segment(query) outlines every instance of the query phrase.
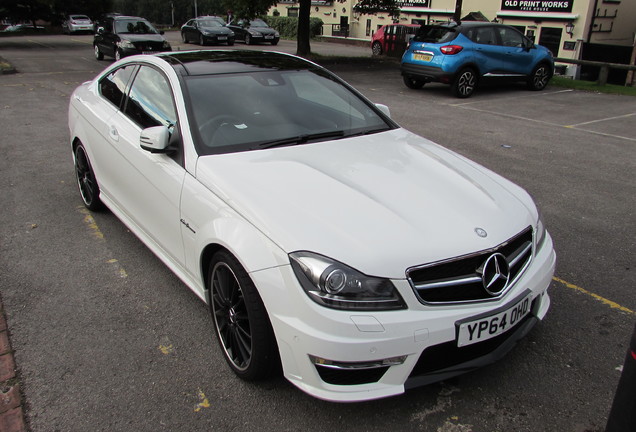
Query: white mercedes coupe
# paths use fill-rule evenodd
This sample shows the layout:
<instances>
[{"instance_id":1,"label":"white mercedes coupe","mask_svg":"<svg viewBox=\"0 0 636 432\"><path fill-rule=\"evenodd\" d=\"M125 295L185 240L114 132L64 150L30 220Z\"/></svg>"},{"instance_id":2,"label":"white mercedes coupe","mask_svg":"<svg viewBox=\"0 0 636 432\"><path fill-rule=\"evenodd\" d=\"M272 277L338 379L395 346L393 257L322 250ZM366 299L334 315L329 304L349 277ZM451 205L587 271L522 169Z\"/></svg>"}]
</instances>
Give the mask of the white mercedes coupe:
<instances>
[{"instance_id":1,"label":"white mercedes coupe","mask_svg":"<svg viewBox=\"0 0 636 432\"><path fill-rule=\"evenodd\" d=\"M388 107L372 103L342 80L318 65L295 56L270 52L211 50L135 56L121 60L75 90L70 99L69 116L70 140L79 190L85 206L92 211L107 207L210 307L219 344L229 366L241 379L254 380L279 373L309 395L332 401L365 401L403 393L406 389L449 378L500 359L545 315L551 302L547 292L554 271L555 251L534 202L523 189L485 168L403 128L390 119Z\"/></svg>"}]
</instances>

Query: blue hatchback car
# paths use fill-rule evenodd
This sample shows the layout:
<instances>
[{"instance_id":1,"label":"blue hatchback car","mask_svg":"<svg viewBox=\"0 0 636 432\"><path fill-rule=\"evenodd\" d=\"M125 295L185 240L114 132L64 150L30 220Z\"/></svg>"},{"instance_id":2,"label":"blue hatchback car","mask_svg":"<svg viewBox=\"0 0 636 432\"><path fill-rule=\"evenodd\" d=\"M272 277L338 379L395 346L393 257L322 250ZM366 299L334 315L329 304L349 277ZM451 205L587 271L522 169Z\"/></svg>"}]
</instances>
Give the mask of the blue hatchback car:
<instances>
[{"instance_id":1,"label":"blue hatchback car","mask_svg":"<svg viewBox=\"0 0 636 432\"><path fill-rule=\"evenodd\" d=\"M552 53L545 47L535 44L516 29L507 25L485 22L462 22L461 24L453 23L438 25L424 25L419 28L402 58L401 70L405 86L414 89L421 88L426 82L440 82L450 84L452 93L457 97L466 98L472 95L482 78L495 78L525 81L531 90L543 90L553 74L554 64Z\"/></svg>"}]
</instances>

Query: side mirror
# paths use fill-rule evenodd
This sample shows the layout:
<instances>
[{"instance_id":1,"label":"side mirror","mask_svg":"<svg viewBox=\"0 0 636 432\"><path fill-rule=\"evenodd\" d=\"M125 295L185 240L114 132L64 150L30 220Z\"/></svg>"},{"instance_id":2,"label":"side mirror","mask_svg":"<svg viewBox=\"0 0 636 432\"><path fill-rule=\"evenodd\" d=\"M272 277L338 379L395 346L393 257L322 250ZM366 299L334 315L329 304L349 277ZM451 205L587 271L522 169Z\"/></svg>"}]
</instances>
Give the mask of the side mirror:
<instances>
[{"instance_id":1,"label":"side mirror","mask_svg":"<svg viewBox=\"0 0 636 432\"><path fill-rule=\"evenodd\" d=\"M384 114L388 117L391 118L390 110L387 105L376 103L375 106Z\"/></svg>"},{"instance_id":2,"label":"side mirror","mask_svg":"<svg viewBox=\"0 0 636 432\"><path fill-rule=\"evenodd\" d=\"M166 153L168 152L167 148L169 143L169 132L167 126L157 126L144 129L140 135L140 147L143 149L152 153Z\"/></svg>"}]
</instances>

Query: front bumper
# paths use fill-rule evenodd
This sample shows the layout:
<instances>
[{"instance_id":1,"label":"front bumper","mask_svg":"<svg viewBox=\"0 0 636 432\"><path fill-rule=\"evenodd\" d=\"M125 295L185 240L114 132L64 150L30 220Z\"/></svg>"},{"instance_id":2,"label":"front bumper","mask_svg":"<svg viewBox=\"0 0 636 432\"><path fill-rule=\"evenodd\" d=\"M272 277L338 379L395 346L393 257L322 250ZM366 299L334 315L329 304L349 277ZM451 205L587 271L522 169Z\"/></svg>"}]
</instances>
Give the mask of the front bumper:
<instances>
[{"instance_id":1,"label":"front bumper","mask_svg":"<svg viewBox=\"0 0 636 432\"><path fill-rule=\"evenodd\" d=\"M408 306L407 310L375 312L338 311L319 306L309 299L298 284L290 265L251 273L267 308L278 343L284 374L289 381L310 395L325 400L345 402L371 400L403 393L406 389L435 382L469 371L500 359L545 315L551 303L547 290L552 278L556 260L551 238L547 235L546 240L523 275L504 297L496 302L437 306L429 306L420 304L407 280L393 281ZM532 293L532 312L515 327L495 338L462 348L457 348L457 322L494 311L508 305L521 294L528 291Z\"/></svg>"},{"instance_id":2,"label":"front bumper","mask_svg":"<svg viewBox=\"0 0 636 432\"><path fill-rule=\"evenodd\" d=\"M224 43L233 44L235 40L235 36L219 35L205 35L204 33L203 37L205 42L207 43L222 44Z\"/></svg>"},{"instance_id":3,"label":"front bumper","mask_svg":"<svg viewBox=\"0 0 636 432\"><path fill-rule=\"evenodd\" d=\"M140 50L136 48L119 48L122 54L122 58L134 55L145 54L157 54L163 52L168 52L173 50L171 49L154 49L152 48L144 50Z\"/></svg>"}]
</instances>

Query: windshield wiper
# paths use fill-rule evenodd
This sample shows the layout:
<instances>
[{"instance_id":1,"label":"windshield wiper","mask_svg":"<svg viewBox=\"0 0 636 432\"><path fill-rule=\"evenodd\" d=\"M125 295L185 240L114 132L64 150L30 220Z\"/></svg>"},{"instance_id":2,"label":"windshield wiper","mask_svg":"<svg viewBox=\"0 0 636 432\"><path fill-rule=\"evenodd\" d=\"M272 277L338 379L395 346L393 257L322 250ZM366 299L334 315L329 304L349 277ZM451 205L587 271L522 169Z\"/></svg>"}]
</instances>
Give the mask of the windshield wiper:
<instances>
[{"instance_id":1,"label":"windshield wiper","mask_svg":"<svg viewBox=\"0 0 636 432\"><path fill-rule=\"evenodd\" d=\"M360 132L349 134L348 133L347 137L360 136L373 134L390 130L392 128L384 126L386 127L384 127L366 130Z\"/></svg>"},{"instance_id":2,"label":"windshield wiper","mask_svg":"<svg viewBox=\"0 0 636 432\"><path fill-rule=\"evenodd\" d=\"M304 144L308 142L322 139L327 138L343 137L345 135L344 131L333 131L329 132L326 132L310 134L305 134L287 138L264 142L258 144L258 148L271 148L281 146L296 144Z\"/></svg>"}]
</instances>

